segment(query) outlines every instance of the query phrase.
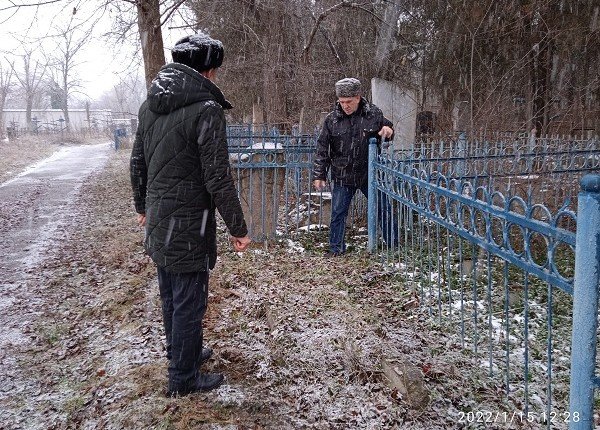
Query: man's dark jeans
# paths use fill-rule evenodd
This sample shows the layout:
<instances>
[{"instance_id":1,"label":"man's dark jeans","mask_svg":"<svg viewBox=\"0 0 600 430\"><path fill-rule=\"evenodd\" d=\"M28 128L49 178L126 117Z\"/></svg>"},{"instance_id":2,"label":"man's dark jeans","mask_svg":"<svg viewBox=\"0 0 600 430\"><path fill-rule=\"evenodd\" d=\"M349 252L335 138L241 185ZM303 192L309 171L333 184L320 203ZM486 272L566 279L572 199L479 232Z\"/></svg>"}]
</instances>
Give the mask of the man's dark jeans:
<instances>
[{"instance_id":1,"label":"man's dark jeans","mask_svg":"<svg viewBox=\"0 0 600 430\"><path fill-rule=\"evenodd\" d=\"M185 273L170 273L158 266L158 277L167 347L167 357L170 361L169 368L169 390L173 391L184 390L195 383L201 361L202 341L202 320L207 308L208 290L208 271Z\"/></svg>"},{"instance_id":2,"label":"man's dark jeans","mask_svg":"<svg viewBox=\"0 0 600 430\"><path fill-rule=\"evenodd\" d=\"M330 252L340 254L345 252L345 232L346 220L351 201L357 190L360 190L368 200L368 188L366 185L362 187L353 187L340 185L334 183L332 193L332 211L330 227ZM393 215L389 203L384 193L379 194L378 215L378 222L381 228L384 239L389 246L397 247L398 241L397 223Z\"/></svg>"}]
</instances>

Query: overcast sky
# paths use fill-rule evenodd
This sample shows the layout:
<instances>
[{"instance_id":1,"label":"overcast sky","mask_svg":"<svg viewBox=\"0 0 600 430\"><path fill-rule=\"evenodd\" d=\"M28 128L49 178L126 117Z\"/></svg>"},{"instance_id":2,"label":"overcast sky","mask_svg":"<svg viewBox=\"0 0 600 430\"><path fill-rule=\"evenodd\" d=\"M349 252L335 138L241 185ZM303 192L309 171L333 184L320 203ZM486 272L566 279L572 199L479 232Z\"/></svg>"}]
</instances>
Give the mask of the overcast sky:
<instances>
[{"instance_id":1,"label":"overcast sky","mask_svg":"<svg viewBox=\"0 0 600 430\"><path fill-rule=\"evenodd\" d=\"M130 33L126 44L120 45L114 40L101 36L113 30L117 12L114 8L107 10L97 10L102 0L61 0L57 3L39 6L22 7L17 10L13 8L6 8L11 4L6 0L0 0L0 57L0 61L15 61L18 70L22 60L17 57L23 51L21 40L37 48L37 55L42 58L42 50L50 54L56 45L56 40L48 36L56 34L56 28L64 27L72 18L74 23L80 23L82 28L89 27L89 17L93 16L99 22L95 25L92 39L82 49L75 62L79 63L76 74L81 81L82 88L78 98L85 94L94 100L103 93L112 89L115 84L119 82L119 77L136 70L143 78L143 68L141 68L141 52L138 52L138 35L136 27ZM189 30L176 29L170 30L164 26L163 33L166 61L170 60L170 49L176 40L189 32ZM40 0L13 0L13 3L26 4L42 3ZM178 26L184 24L181 16L174 15L175 21L168 26ZM126 5L125 1L120 4Z\"/></svg>"}]
</instances>

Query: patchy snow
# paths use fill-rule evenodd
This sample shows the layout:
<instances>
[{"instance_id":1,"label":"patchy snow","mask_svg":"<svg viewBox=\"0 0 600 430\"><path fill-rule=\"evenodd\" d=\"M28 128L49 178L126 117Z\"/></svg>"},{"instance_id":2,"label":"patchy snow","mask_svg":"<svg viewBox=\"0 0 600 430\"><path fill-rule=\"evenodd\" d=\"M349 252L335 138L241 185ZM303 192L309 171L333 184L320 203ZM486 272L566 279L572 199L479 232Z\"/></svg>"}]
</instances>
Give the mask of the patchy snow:
<instances>
[{"instance_id":1,"label":"patchy snow","mask_svg":"<svg viewBox=\"0 0 600 430\"><path fill-rule=\"evenodd\" d=\"M529 175L522 175L514 177L515 179L528 180L535 179L539 179L540 176L539 175L531 174Z\"/></svg>"},{"instance_id":2,"label":"patchy snow","mask_svg":"<svg viewBox=\"0 0 600 430\"><path fill-rule=\"evenodd\" d=\"M223 45L221 41L212 38L208 35L201 32L196 34L189 36L189 42L178 43L172 48L172 52L182 52L199 50L198 45L210 45L216 48L223 49Z\"/></svg>"},{"instance_id":3,"label":"patchy snow","mask_svg":"<svg viewBox=\"0 0 600 430\"><path fill-rule=\"evenodd\" d=\"M308 193L303 193L302 195L306 197L315 198L320 199L321 198L324 200L331 200L332 198L332 193L330 192L312 192Z\"/></svg>"},{"instance_id":4,"label":"patchy snow","mask_svg":"<svg viewBox=\"0 0 600 430\"><path fill-rule=\"evenodd\" d=\"M257 142L245 148L230 153L230 162L238 162L247 163L251 161L251 159L257 156L262 157L269 154L264 152L264 150L277 151L277 153L281 153L284 148L281 142L277 142L264 141L262 142ZM275 162L277 159L267 157L266 162ZM258 162L263 161L259 159Z\"/></svg>"},{"instance_id":5,"label":"patchy snow","mask_svg":"<svg viewBox=\"0 0 600 430\"><path fill-rule=\"evenodd\" d=\"M297 230L300 231L305 232L319 230L328 229L329 227L328 225L324 224L308 224L310 225L303 226L298 228Z\"/></svg>"},{"instance_id":6,"label":"patchy snow","mask_svg":"<svg viewBox=\"0 0 600 430\"><path fill-rule=\"evenodd\" d=\"M126 154L121 163L111 164L112 176L94 177L77 199L77 209L55 233L60 239L28 276L27 292L20 282L5 281L0 316L16 309L26 312L13 327L20 329L30 342L0 350L5 388L16 394L0 403L0 419L16 428L153 428L163 425L182 427L201 422L205 428L349 428L416 429L457 428L458 411L506 409L497 387L486 378L489 363L485 354L471 355L469 349L477 338L467 331L474 315L467 314L466 354L461 353L456 312L460 291L452 290L452 305L444 304L442 311L454 319L439 325L436 307L418 306L419 292L411 278L431 283L431 273L405 261L395 263L398 269L415 271L404 278L367 257L365 252L350 252L337 260L321 257L324 234L303 234L245 254L232 252L225 229L221 229L218 264L211 274L211 291L205 329L205 341L216 353L202 369L225 372L227 382L214 392L177 399L164 398L167 371L155 269L141 250L142 233L134 223L126 177ZM421 371L431 400L423 412L411 411L406 399L387 385L381 372L381 359L403 355ZM502 333L502 313L492 315L494 338ZM522 354L523 335L517 331L510 338L515 351ZM561 366L568 366L568 348L560 348L554 357ZM10 208L28 214L27 202L15 201ZM28 217L20 228L37 230L36 223ZM487 312L480 312L475 324L487 324ZM365 237L354 237L356 248L364 246ZM522 356L511 356L511 366L522 363ZM32 190L44 196L45 188L38 183ZM530 320L532 330L539 330L537 318ZM537 316L541 310L532 303L529 309ZM433 304L438 292L436 284L430 300ZM469 311L475 307L472 300L464 304ZM505 362L494 359L493 364L502 367ZM523 387L514 384L515 396ZM13 357L16 351L23 369Z\"/></svg>"},{"instance_id":7,"label":"patchy snow","mask_svg":"<svg viewBox=\"0 0 600 430\"><path fill-rule=\"evenodd\" d=\"M287 252L294 253L301 252L299 253L305 252L305 248L300 244L290 239L286 239L286 241L288 248Z\"/></svg>"},{"instance_id":8,"label":"patchy snow","mask_svg":"<svg viewBox=\"0 0 600 430\"><path fill-rule=\"evenodd\" d=\"M264 142L257 142L253 144L249 147L249 149L260 150L264 149L265 150L283 150L284 148L281 142L262 141Z\"/></svg>"},{"instance_id":9,"label":"patchy snow","mask_svg":"<svg viewBox=\"0 0 600 430\"><path fill-rule=\"evenodd\" d=\"M49 157L34 164L33 164L9 180L5 181L4 183L0 184L0 188L6 186L18 180L24 176L28 175L45 166L45 165L63 157L66 156L71 148L64 148L55 152Z\"/></svg>"},{"instance_id":10,"label":"patchy snow","mask_svg":"<svg viewBox=\"0 0 600 430\"><path fill-rule=\"evenodd\" d=\"M220 403L225 407L237 406L237 407L241 406L246 399L247 399L247 395L239 387L231 386L233 385L224 384L215 391L216 400Z\"/></svg>"},{"instance_id":11,"label":"patchy snow","mask_svg":"<svg viewBox=\"0 0 600 430\"><path fill-rule=\"evenodd\" d=\"M46 344L55 345L64 334L67 326L61 316L47 324L39 326L41 317L47 310L48 305L43 294L54 291L62 292L61 281L43 278L39 267L55 253L57 247L68 242L74 228L80 225L74 215L78 198L83 181L104 165L110 153L110 145L106 144L69 147L56 152L52 156L33 165L0 186L0 213L4 221L0 226L0 230L3 240L3 251L0 255L0 323L3 328L0 338L0 349L9 359L0 359L0 377L5 381L8 377L14 386L0 392L1 419L18 425L24 417L28 428L46 428L51 424L58 427L60 422L64 421L66 414L59 413L45 417L36 405L40 403L61 402L73 392L72 387L62 386L59 393L47 393L40 381L31 379L30 369L25 371L21 367L23 358L13 359L22 351L32 347L40 337ZM19 390L19 397L27 400L20 408L30 411L22 417L10 407L17 386ZM51 304L56 308L67 298L63 296ZM50 361L47 365L56 365L56 361Z\"/></svg>"}]
</instances>

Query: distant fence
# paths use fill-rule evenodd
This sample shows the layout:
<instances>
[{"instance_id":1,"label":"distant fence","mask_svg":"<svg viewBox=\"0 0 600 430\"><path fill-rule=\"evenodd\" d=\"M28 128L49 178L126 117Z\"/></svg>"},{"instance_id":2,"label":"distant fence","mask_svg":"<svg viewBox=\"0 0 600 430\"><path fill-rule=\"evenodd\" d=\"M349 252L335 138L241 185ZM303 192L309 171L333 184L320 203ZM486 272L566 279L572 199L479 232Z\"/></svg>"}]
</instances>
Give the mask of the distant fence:
<instances>
[{"instance_id":1,"label":"distant fence","mask_svg":"<svg viewBox=\"0 0 600 430\"><path fill-rule=\"evenodd\" d=\"M464 135L454 141L437 141L415 146L412 150L377 156L373 145L370 162L372 178L370 194L385 193L399 225L400 245L392 248L377 236L374 220L370 219L370 245L384 264L403 275L406 286L414 291L415 299L450 332L455 332L458 345L480 357L482 366L501 386L506 398L518 406L530 423L551 428L593 428L593 389L599 381L594 377L598 279L596 271L585 278L579 274L574 290L575 272L585 266L598 267L600 236L599 208L589 204L600 199L595 179L587 179L577 217L575 207L579 181L585 173L600 173L600 144L597 140L565 141L547 139L502 141L468 141ZM577 312L582 303L588 306L587 313ZM576 246L578 263L577 269L575 264ZM581 242L580 235L590 238Z\"/></svg>"},{"instance_id":2,"label":"distant fence","mask_svg":"<svg viewBox=\"0 0 600 430\"><path fill-rule=\"evenodd\" d=\"M62 109L32 109L30 122L28 125L26 109L4 109L2 114L5 130L0 131L0 135L5 132L10 140L16 139L28 135L76 137L93 136L91 137L112 136L115 128L125 128L129 134L134 134L137 126L137 119L135 115L121 112L113 112L107 109L69 109L69 124L68 128Z\"/></svg>"}]
</instances>

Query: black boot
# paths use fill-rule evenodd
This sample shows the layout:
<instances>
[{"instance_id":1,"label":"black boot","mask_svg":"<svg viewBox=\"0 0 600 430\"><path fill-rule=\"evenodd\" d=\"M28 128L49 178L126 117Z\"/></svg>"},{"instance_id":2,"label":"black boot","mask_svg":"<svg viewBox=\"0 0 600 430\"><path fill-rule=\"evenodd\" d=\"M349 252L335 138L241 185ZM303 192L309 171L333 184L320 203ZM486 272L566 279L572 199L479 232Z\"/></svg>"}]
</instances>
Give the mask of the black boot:
<instances>
[{"instance_id":1,"label":"black boot","mask_svg":"<svg viewBox=\"0 0 600 430\"><path fill-rule=\"evenodd\" d=\"M167 395L171 397L183 396L197 392L208 392L220 386L224 380L224 375L220 373L201 373L196 379L194 384L192 386L182 387L176 387L169 385Z\"/></svg>"}]
</instances>

